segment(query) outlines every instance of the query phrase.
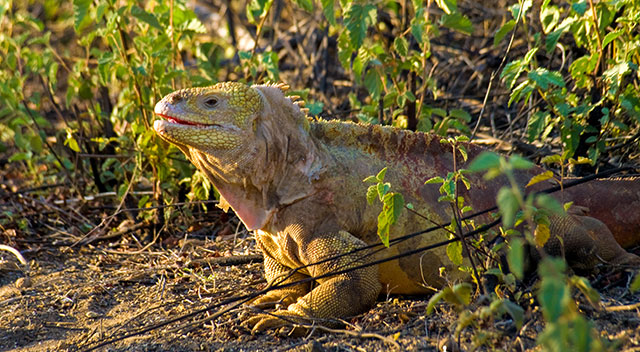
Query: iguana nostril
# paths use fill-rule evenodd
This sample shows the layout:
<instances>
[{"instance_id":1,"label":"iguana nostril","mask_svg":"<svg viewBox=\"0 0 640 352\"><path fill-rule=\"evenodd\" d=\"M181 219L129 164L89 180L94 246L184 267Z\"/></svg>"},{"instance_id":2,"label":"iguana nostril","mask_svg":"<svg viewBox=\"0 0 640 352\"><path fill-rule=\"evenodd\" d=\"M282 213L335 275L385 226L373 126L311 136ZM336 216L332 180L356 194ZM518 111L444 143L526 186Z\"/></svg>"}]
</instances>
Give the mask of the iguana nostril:
<instances>
[{"instance_id":1,"label":"iguana nostril","mask_svg":"<svg viewBox=\"0 0 640 352\"><path fill-rule=\"evenodd\" d=\"M183 95L179 92L177 92L169 96L169 102L170 104L174 104L178 103L183 100Z\"/></svg>"}]
</instances>

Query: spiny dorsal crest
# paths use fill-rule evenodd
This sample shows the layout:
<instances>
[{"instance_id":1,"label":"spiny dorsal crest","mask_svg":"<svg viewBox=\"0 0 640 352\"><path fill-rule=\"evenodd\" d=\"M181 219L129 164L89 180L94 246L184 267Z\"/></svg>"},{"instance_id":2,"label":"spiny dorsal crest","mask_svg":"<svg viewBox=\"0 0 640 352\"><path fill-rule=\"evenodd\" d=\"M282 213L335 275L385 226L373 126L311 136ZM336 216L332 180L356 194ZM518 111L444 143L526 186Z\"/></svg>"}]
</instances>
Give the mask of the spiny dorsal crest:
<instances>
[{"instance_id":1,"label":"spiny dorsal crest","mask_svg":"<svg viewBox=\"0 0 640 352\"><path fill-rule=\"evenodd\" d=\"M309 113L309 109L305 107L305 101L299 99L301 99L302 98L298 95L290 95L286 97L289 98L291 102L299 107L301 112L305 113L305 117ZM291 86L285 83L268 83L264 86L270 87L274 87L280 89L285 96Z\"/></svg>"},{"instance_id":2,"label":"spiny dorsal crest","mask_svg":"<svg viewBox=\"0 0 640 352\"><path fill-rule=\"evenodd\" d=\"M283 94L287 94L286 93L290 88L290 86L288 84L284 83L267 83L269 84L265 84L265 86L278 88L279 89L281 90Z\"/></svg>"}]
</instances>

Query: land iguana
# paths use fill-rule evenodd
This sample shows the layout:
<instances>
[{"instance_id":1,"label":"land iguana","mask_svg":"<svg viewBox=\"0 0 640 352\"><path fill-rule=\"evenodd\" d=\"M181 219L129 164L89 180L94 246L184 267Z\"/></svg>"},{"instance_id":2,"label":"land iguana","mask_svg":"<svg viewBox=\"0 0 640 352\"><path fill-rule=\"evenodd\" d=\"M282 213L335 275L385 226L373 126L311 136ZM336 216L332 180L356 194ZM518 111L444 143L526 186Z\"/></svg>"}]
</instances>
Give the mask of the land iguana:
<instances>
[{"instance_id":1,"label":"land iguana","mask_svg":"<svg viewBox=\"0 0 640 352\"><path fill-rule=\"evenodd\" d=\"M291 269L319 262L293 274L286 282L317 276L350 267L361 267L353 271L269 292L253 303L280 303L284 308L270 315L262 314L251 319L254 331L279 327L288 323L279 317L297 321L312 318L327 319L347 317L362 313L372 307L380 293L405 294L429 293L446 283L439 270L444 267L448 280L464 280L468 275L458 270L448 257L444 247L364 268L362 264L380 258L384 258L431 243L449 239L449 234L443 230L416 237L367 256L352 250L379 242L377 221L381 206L367 204L364 179L387 167L386 180L414 206L415 212L404 211L393 228L392 238L428 228L435 223L448 224L451 218L449 205L437 202L439 185L424 184L430 177L447 175L454 165L451 147L441 143L438 136L383 126L337 121L316 121L309 119L299 105L285 95L286 85L248 85L227 81L209 87L181 89L166 96L155 107L155 112L161 119L155 121L154 129L161 138L177 146L199 170L203 172L218 189L222 208L231 207L249 230L254 230L257 242L263 253L266 280L271 283L288 274ZM600 263L640 265L640 258L622 249L640 245L640 179L619 179L615 180L598 180L565 190L554 196L563 202L572 201L579 209L588 210L588 216L577 213L551 217L551 239L546 246L547 251L557 254L563 253L572 267L589 269ZM461 194L476 211L493 207L498 189L507 183L505 179L484 180L481 176L471 174L471 191L461 190ZM524 185L534 176L545 171L537 167L515 174L519 184ZM469 143L466 147L470 161L485 149ZM537 189L554 186L551 180L536 184ZM337 256L335 260L322 261Z\"/></svg>"}]
</instances>

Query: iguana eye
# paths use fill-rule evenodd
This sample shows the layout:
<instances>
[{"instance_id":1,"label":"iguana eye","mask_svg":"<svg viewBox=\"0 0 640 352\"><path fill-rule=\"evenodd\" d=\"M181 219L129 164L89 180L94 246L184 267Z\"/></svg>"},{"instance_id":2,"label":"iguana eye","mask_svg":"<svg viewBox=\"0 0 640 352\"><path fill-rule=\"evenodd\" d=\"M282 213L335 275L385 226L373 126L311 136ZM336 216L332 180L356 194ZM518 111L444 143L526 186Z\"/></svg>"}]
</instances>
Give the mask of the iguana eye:
<instances>
[{"instance_id":1,"label":"iguana eye","mask_svg":"<svg viewBox=\"0 0 640 352\"><path fill-rule=\"evenodd\" d=\"M215 98L213 97L209 97L211 98L207 98L204 102L204 105L207 107L211 107L209 108L215 107L218 102L219 101Z\"/></svg>"}]
</instances>

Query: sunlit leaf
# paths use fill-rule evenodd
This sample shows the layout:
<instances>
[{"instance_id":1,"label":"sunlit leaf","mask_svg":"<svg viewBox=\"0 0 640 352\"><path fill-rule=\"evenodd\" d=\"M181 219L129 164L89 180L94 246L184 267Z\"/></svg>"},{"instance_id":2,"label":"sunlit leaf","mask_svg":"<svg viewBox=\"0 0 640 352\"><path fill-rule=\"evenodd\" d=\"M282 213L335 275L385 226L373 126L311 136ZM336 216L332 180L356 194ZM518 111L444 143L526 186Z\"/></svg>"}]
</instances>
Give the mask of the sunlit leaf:
<instances>
[{"instance_id":1,"label":"sunlit leaf","mask_svg":"<svg viewBox=\"0 0 640 352\"><path fill-rule=\"evenodd\" d=\"M507 255L507 259L509 266L510 271L519 279L522 279L524 274L524 245L522 240L518 238L514 238L509 242L510 246Z\"/></svg>"},{"instance_id":2,"label":"sunlit leaf","mask_svg":"<svg viewBox=\"0 0 640 352\"><path fill-rule=\"evenodd\" d=\"M554 176L553 172L549 170L548 170L531 178L526 187L529 187L540 182L542 182L553 178Z\"/></svg>"},{"instance_id":3,"label":"sunlit leaf","mask_svg":"<svg viewBox=\"0 0 640 352\"><path fill-rule=\"evenodd\" d=\"M500 165L500 158L497 153L485 151L476 157L470 164L468 168L470 171L475 172L483 171L487 170L491 168L498 168Z\"/></svg>"}]
</instances>

